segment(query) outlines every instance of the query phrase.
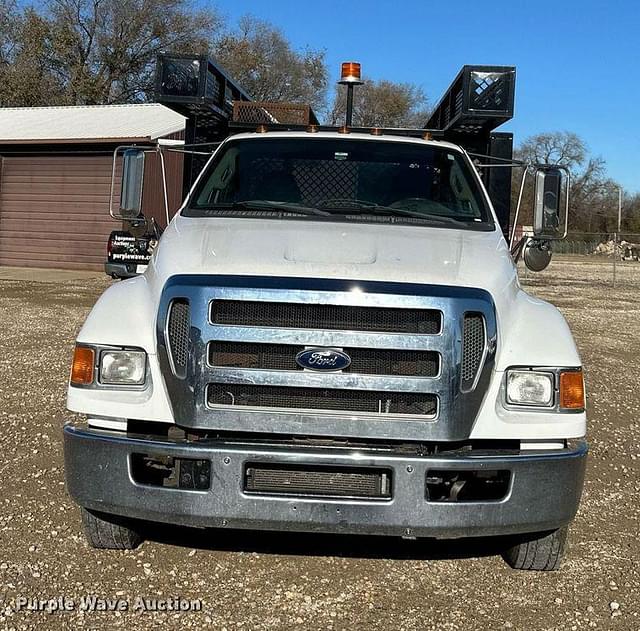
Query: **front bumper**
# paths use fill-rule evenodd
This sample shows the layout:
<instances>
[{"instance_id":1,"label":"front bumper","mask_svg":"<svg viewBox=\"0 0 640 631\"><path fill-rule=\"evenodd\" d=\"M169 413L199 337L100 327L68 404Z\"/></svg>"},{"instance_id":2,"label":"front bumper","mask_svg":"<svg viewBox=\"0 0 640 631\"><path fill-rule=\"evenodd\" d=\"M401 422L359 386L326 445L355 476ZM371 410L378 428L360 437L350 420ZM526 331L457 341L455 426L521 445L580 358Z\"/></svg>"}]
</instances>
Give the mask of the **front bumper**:
<instances>
[{"instance_id":1,"label":"front bumper","mask_svg":"<svg viewBox=\"0 0 640 631\"><path fill-rule=\"evenodd\" d=\"M515 534L555 529L571 521L577 510L583 484L587 447L582 440L570 448L551 452L527 452L514 455L484 455L408 456L377 451L270 446L233 442L193 442L129 437L125 434L66 425L64 429L65 468L68 492L79 505L98 511L152 521L192 526L391 535L445 538ZM393 497L386 501L297 497L259 496L244 493L242 483L246 462L367 467L383 467L393 472ZM427 470L434 468L471 470L488 469L508 469L511 473L511 486L505 498L499 501L431 502L426 500L425 481ZM131 475L131 456L134 452L211 461L211 488L206 491L175 489L136 484Z\"/></svg>"},{"instance_id":2,"label":"front bumper","mask_svg":"<svg viewBox=\"0 0 640 631\"><path fill-rule=\"evenodd\" d=\"M134 263L109 262L105 262L104 267L106 274L114 278L125 279L131 278L140 275L141 272L138 271L138 265Z\"/></svg>"}]
</instances>

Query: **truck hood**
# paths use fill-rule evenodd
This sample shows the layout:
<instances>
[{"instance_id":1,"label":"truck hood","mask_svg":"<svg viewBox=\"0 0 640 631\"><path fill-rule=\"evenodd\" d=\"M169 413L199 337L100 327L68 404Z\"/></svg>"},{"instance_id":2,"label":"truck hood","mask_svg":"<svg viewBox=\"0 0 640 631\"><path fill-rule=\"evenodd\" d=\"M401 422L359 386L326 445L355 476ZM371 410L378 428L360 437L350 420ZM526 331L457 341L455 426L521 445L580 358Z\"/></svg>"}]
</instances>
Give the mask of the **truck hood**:
<instances>
[{"instance_id":1,"label":"truck hood","mask_svg":"<svg viewBox=\"0 0 640 631\"><path fill-rule=\"evenodd\" d=\"M182 274L256 275L422 283L429 284L486 288L495 298L517 283L516 271L508 252L508 248L499 230L488 232L429 227L421 225L347 223L305 220L235 218L187 218L178 215L164 233L150 266L148 279L163 285L170 276Z\"/></svg>"}]
</instances>

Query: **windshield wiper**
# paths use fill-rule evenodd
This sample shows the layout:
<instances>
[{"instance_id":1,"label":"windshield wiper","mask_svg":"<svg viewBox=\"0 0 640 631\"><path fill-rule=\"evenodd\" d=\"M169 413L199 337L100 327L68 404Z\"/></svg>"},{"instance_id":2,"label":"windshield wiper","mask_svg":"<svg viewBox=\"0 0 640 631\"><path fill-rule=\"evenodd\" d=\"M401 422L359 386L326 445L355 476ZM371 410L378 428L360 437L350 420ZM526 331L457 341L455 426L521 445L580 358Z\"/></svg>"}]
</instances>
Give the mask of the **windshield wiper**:
<instances>
[{"instance_id":1,"label":"windshield wiper","mask_svg":"<svg viewBox=\"0 0 640 631\"><path fill-rule=\"evenodd\" d=\"M231 204L232 209L263 210L263 209L276 210L287 213L324 216L331 216L330 212L316 208L288 202L282 202L270 200L255 199L255 200L236 201Z\"/></svg>"},{"instance_id":2,"label":"windshield wiper","mask_svg":"<svg viewBox=\"0 0 640 631\"><path fill-rule=\"evenodd\" d=\"M387 214L389 215L406 216L425 220L426 221L439 221L442 223L447 223L459 225L466 225L467 222L453 218L433 213L414 211L398 207L387 206L361 200L345 200L342 207L333 208L328 211L332 214L361 214L369 212L373 214L383 215Z\"/></svg>"}]
</instances>

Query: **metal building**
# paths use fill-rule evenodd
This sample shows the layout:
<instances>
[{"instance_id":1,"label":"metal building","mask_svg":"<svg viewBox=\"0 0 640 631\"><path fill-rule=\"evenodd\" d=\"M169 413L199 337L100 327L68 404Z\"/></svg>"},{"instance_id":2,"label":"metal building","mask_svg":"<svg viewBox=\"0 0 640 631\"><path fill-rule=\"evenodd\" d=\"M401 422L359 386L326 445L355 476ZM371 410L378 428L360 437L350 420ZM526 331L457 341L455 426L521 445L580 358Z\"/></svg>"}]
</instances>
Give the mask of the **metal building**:
<instances>
[{"instance_id":1,"label":"metal building","mask_svg":"<svg viewBox=\"0 0 640 631\"><path fill-rule=\"evenodd\" d=\"M96 270L103 270L108 234L119 226L109 215L109 202L113 152L116 146L134 144L152 147L159 138L184 138L185 117L159 104L124 105L17 108L0 108L0 265ZM160 169L155 155L151 154L145 165L145 215L165 224ZM182 195L182 154L170 153L166 161L170 210L176 211Z\"/></svg>"}]
</instances>

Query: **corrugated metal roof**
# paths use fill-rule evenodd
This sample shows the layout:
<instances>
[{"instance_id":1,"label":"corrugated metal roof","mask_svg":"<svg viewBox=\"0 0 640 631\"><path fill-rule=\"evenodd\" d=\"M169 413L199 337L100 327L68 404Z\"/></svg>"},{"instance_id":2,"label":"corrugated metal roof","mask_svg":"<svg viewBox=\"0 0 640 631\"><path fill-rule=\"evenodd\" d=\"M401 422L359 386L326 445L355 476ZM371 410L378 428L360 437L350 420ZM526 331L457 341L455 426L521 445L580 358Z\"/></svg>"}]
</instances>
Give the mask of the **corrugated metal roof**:
<instances>
[{"instance_id":1,"label":"corrugated metal roof","mask_svg":"<svg viewBox=\"0 0 640 631\"><path fill-rule=\"evenodd\" d=\"M156 139L185 129L185 117L160 104L143 104L17 108L0 108L0 143L71 142L129 139Z\"/></svg>"}]
</instances>

